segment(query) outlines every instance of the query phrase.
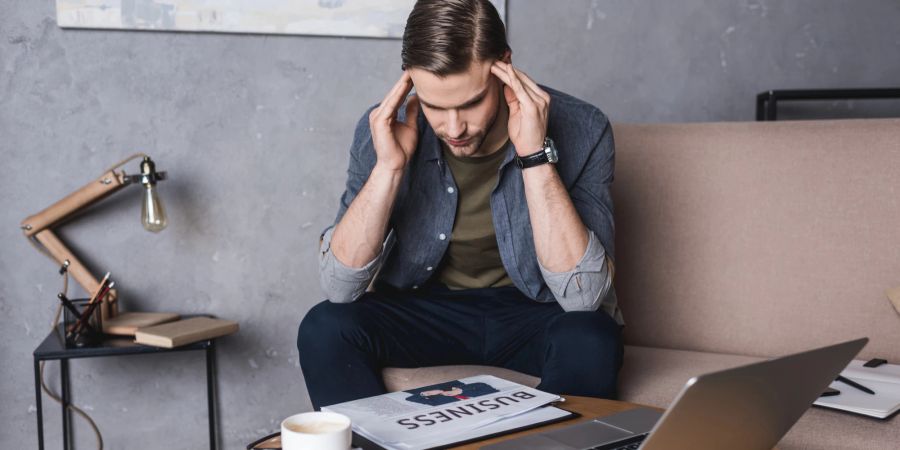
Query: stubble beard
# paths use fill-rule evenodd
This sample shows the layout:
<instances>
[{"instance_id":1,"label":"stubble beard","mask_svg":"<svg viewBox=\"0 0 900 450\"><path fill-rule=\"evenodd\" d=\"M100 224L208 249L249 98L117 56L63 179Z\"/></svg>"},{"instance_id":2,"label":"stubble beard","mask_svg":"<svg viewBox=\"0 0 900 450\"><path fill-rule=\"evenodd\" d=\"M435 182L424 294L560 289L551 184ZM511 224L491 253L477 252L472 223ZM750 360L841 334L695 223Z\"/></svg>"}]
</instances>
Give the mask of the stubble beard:
<instances>
[{"instance_id":1,"label":"stubble beard","mask_svg":"<svg viewBox=\"0 0 900 450\"><path fill-rule=\"evenodd\" d=\"M446 136L439 136L443 143L454 155L459 156L467 157L471 156L481 148L487 136L493 128L499 115L500 109L503 106L498 103L498 106L489 124L484 131L469 138L472 142L463 147L454 146L449 143ZM502 97L499 101L503 101ZM462 152L458 151L462 148Z\"/></svg>"}]
</instances>

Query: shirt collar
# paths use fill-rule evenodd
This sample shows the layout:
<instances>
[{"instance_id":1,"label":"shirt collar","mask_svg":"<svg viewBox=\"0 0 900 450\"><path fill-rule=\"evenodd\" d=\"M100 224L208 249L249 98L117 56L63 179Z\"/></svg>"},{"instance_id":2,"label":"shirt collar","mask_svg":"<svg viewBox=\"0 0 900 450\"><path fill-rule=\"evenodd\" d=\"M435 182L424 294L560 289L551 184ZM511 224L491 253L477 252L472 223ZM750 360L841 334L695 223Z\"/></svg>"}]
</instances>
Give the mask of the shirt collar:
<instances>
[{"instance_id":1,"label":"shirt collar","mask_svg":"<svg viewBox=\"0 0 900 450\"><path fill-rule=\"evenodd\" d=\"M427 120L423 120L426 127L422 137L421 148L417 151L422 151L424 156L427 161L438 160L443 160L440 141L437 137L430 125L428 125Z\"/></svg>"},{"instance_id":2,"label":"shirt collar","mask_svg":"<svg viewBox=\"0 0 900 450\"><path fill-rule=\"evenodd\" d=\"M443 153L440 141L430 126L425 120L425 130L421 138L420 148L417 151L421 152L426 161L438 160L443 161ZM501 151L507 152L501 164L501 169L512 161L516 154L515 148L509 139Z\"/></svg>"}]
</instances>

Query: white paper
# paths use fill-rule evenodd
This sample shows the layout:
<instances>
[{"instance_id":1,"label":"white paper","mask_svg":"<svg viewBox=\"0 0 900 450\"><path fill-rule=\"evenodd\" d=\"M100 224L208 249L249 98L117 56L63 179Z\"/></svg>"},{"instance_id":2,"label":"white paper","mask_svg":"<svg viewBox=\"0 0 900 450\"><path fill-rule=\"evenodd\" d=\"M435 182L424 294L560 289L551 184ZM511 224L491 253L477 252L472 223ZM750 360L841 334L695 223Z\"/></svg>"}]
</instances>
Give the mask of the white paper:
<instances>
[{"instance_id":1,"label":"white paper","mask_svg":"<svg viewBox=\"0 0 900 450\"><path fill-rule=\"evenodd\" d=\"M535 424L542 423L561 418L573 413L551 406L545 406L508 418L497 421L487 425L439 439L430 439L419 442L412 442L397 446L396 450L418 450L472 440L509 430L513 430Z\"/></svg>"},{"instance_id":2,"label":"white paper","mask_svg":"<svg viewBox=\"0 0 900 450\"><path fill-rule=\"evenodd\" d=\"M874 368L863 367L864 361L853 360L841 374L845 377L862 385L874 391L875 395L869 394L844 383L835 381L829 387L839 390L840 394L835 396L821 397L814 402L815 405L839 409L880 418L884 418L892 414L900 408L900 366L887 364Z\"/></svg>"},{"instance_id":3,"label":"white paper","mask_svg":"<svg viewBox=\"0 0 900 450\"><path fill-rule=\"evenodd\" d=\"M438 442L452 443L461 440L461 436L476 432L475 436L491 434L486 427L501 420L521 415L560 399L557 395L547 393L489 375L480 375L421 388L390 393L379 396L328 406L321 409L344 414L351 418L354 431L385 447L407 449L432 447Z\"/></svg>"}]
</instances>

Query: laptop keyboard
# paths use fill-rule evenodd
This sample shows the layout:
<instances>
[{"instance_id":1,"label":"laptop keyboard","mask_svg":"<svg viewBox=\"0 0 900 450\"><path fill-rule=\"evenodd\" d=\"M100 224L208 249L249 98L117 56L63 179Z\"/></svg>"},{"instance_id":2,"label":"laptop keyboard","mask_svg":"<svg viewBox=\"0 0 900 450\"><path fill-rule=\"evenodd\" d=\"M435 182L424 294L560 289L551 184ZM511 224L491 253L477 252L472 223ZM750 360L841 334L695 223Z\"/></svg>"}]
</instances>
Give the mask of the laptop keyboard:
<instances>
[{"instance_id":1,"label":"laptop keyboard","mask_svg":"<svg viewBox=\"0 0 900 450\"><path fill-rule=\"evenodd\" d=\"M648 435L649 434L641 434L622 441L617 442L600 446L592 447L588 450L637 450Z\"/></svg>"}]
</instances>

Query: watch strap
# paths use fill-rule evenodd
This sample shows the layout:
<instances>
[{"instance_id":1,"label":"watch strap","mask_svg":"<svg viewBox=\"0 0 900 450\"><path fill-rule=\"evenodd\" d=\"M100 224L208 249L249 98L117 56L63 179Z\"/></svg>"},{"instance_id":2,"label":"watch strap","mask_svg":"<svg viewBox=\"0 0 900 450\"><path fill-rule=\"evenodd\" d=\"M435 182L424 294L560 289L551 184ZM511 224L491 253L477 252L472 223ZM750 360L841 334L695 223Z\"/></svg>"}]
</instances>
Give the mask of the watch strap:
<instances>
[{"instance_id":1,"label":"watch strap","mask_svg":"<svg viewBox=\"0 0 900 450\"><path fill-rule=\"evenodd\" d=\"M535 153L521 157L517 155L515 159L516 164L522 169L533 167L543 164L552 162L549 156L549 152L553 142L547 137L544 141L543 147Z\"/></svg>"},{"instance_id":2,"label":"watch strap","mask_svg":"<svg viewBox=\"0 0 900 450\"><path fill-rule=\"evenodd\" d=\"M549 159L545 150L542 149L537 152L523 157L516 156L515 161L518 166L523 169L532 167L540 165L549 162Z\"/></svg>"}]
</instances>

